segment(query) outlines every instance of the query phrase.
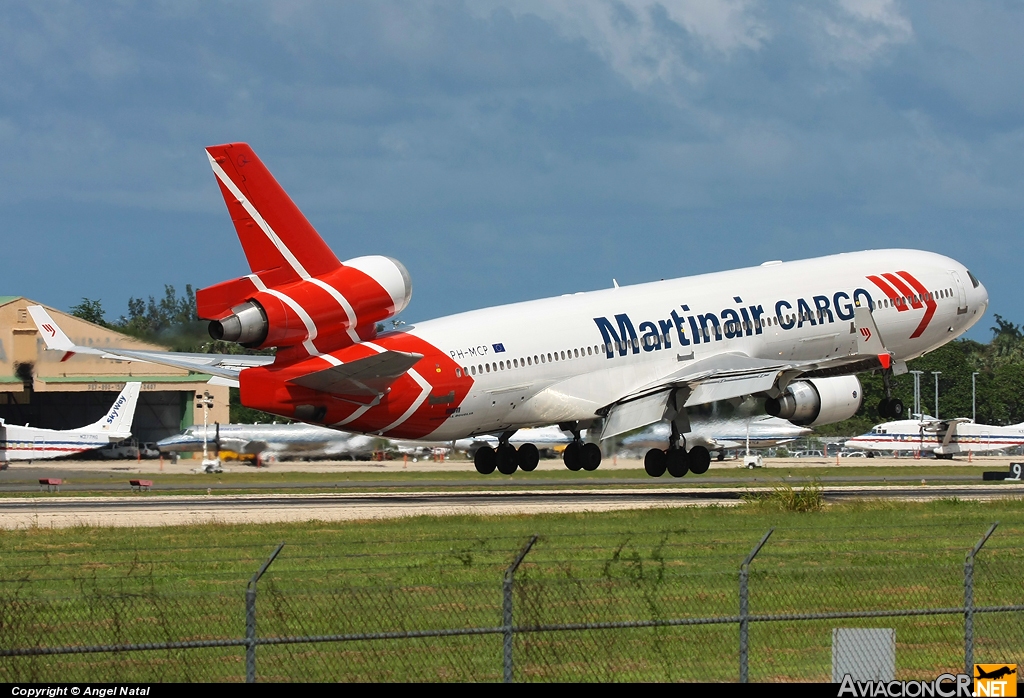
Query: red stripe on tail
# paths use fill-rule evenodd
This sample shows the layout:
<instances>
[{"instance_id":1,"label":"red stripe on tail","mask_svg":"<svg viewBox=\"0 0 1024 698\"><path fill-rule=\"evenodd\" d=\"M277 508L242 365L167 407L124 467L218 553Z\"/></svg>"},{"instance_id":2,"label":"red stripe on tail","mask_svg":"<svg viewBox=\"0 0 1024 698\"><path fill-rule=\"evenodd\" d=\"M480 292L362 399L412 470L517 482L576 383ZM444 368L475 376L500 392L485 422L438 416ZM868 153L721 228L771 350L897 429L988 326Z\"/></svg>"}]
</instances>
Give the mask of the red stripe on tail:
<instances>
[{"instance_id":1,"label":"red stripe on tail","mask_svg":"<svg viewBox=\"0 0 1024 698\"><path fill-rule=\"evenodd\" d=\"M273 234L268 234L218 174L218 182L251 270L257 272L273 269L285 270L289 281L301 278L303 270L312 276L319 276L340 267L339 260L249 146L243 142L208 147L207 152L216 164L269 227ZM271 238L275 234L280 243Z\"/></svg>"}]
</instances>

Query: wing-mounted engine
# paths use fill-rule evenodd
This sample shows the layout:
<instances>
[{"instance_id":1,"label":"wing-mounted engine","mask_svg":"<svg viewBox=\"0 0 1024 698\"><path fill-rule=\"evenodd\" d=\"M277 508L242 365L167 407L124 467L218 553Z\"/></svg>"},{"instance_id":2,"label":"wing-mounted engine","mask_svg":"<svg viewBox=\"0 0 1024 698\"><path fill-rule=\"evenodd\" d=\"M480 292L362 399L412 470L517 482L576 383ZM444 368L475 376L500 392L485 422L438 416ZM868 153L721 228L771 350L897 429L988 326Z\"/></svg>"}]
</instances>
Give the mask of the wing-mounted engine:
<instances>
[{"instance_id":1,"label":"wing-mounted engine","mask_svg":"<svg viewBox=\"0 0 1024 698\"><path fill-rule=\"evenodd\" d=\"M341 263L247 143L234 143L207 148L209 159L253 274L200 290L196 295L199 317L209 320L211 337L236 342L250 348L283 347L312 343L307 349L328 352L374 336L376 324L404 310L411 297L411 280L403 264L384 256L357 257Z\"/></svg>"},{"instance_id":2,"label":"wing-mounted engine","mask_svg":"<svg viewBox=\"0 0 1024 698\"><path fill-rule=\"evenodd\" d=\"M855 375L807 379L792 382L778 398L771 398L766 401L765 408L769 415L786 419L799 426L814 426L839 422L854 416L862 403L863 391L859 380Z\"/></svg>"}]
</instances>

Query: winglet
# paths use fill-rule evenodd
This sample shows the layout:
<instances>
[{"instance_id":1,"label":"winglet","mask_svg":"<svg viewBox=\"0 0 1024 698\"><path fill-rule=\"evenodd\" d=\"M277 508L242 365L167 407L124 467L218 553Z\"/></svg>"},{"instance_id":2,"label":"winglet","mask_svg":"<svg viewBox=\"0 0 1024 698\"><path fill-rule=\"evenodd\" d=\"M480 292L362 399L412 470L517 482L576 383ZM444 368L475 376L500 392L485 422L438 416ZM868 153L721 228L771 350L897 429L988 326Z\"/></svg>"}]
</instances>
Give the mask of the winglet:
<instances>
[{"instance_id":1,"label":"winglet","mask_svg":"<svg viewBox=\"0 0 1024 698\"><path fill-rule=\"evenodd\" d=\"M73 343L59 327L42 306L35 305L26 307L42 337L48 350L72 352L77 348Z\"/></svg>"}]
</instances>

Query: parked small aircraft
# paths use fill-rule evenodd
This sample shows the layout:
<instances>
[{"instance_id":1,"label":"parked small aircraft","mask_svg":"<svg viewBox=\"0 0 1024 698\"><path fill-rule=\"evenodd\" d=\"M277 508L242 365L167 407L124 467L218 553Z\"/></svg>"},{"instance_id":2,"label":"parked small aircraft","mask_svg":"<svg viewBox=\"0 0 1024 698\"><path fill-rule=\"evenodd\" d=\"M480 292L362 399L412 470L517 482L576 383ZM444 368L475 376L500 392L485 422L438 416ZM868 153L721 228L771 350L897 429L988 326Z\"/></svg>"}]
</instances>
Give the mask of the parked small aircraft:
<instances>
[{"instance_id":1,"label":"parked small aircraft","mask_svg":"<svg viewBox=\"0 0 1024 698\"><path fill-rule=\"evenodd\" d=\"M847 448L858 448L869 452L930 453L939 458L951 458L955 455L998 452L1017 446L1024 445L1024 423L1007 426L994 426L975 424L972 420L964 418L950 419L938 419L925 415L919 415L917 419L893 421L877 425L868 433L852 438L844 443Z\"/></svg>"},{"instance_id":2,"label":"parked small aircraft","mask_svg":"<svg viewBox=\"0 0 1024 698\"><path fill-rule=\"evenodd\" d=\"M56 430L7 424L0 418L0 463L49 459L75 454L94 449L129 438L141 384L140 382L128 382L106 414L94 423L80 428L68 430Z\"/></svg>"}]
</instances>

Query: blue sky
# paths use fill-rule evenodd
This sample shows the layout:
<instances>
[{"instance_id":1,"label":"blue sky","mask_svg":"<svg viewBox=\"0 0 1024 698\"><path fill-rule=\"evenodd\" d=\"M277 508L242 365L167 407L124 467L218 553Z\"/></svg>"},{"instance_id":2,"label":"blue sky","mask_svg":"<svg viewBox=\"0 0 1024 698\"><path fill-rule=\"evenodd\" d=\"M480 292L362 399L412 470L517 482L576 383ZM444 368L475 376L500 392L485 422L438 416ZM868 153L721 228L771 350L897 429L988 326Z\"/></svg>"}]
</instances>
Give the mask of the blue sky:
<instances>
[{"instance_id":1,"label":"blue sky","mask_svg":"<svg viewBox=\"0 0 1024 698\"><path fill-rule=\"evenodd\" d=\"M1024 322L1020 286L1024 135L1024 5L1007 2L810 2L594 0L322 3L291 2L4 3L0 8L0 229L10 263L0 293L19 294L65 309L85 297L102 300L109 317L126 312L128 296L161 295L164 283L202 287L248 271L202 147L228 141L249 141L341 258L380 253L400 258L413 275L414 298L404 318L418 320L483 306L654 279L865 248L912 247L946 253L966 263L990 289L992 312ZM991 314L970 335L988 340Z\"/></svg>"}]
</instances>

